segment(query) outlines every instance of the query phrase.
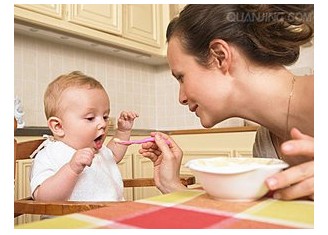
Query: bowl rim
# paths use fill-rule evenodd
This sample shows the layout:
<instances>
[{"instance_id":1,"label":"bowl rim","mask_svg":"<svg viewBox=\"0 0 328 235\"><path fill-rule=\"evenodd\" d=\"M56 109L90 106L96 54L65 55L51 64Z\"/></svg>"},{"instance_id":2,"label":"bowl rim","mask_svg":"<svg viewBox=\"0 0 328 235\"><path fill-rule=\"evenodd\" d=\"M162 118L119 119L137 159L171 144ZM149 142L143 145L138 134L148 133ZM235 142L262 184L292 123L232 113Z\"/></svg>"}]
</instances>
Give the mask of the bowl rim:
<instances>
[{"instance_id":1,"label":"bowl rim","mask_svg":"<svg viewBox=\"0 0 328 235\"><path fill-rule=\"evenodd\" d=\"M194 159L190 160L184 164L184 166L192 170L202 172L217 174L232 174L249 172L254 170L261 169L283 169L288 168L289 164L280 159L274 158L265 158L239 157L213 157L209 158L202 158ZM228 159L229 160L233 159L239 161L237 160L254 159L262 159L266 161L272 161L272 160L276 162L275 164L263 164L254 162L254 164L240 165L237 164L232 166L213 167L201 165L197 164L198 161L210 161L221 160L223 161Z\"/></svg>"}]
</instances>

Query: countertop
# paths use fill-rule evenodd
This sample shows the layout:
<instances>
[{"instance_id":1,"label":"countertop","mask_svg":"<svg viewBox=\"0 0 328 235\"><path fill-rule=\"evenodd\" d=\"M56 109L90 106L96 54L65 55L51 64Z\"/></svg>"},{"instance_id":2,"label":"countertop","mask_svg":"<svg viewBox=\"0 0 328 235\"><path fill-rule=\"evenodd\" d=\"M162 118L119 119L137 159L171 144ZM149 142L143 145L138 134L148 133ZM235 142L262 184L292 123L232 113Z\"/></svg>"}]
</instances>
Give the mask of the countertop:
<instances>
[{"instance_id":1,"label":"countertop","mask_svg":"<svg viewBox=\"0 0 328 235\"><path fill-rule=\"evenodd\" d=\"M196 129L174 130L165 130L143 129L133 129L131 135L136 136L142 136L149 135L150 132L158 131L163 132L170 135L174 135L195 134L199 134L220 133L243 132L257 131L258 126L242 126L240 127L230 127L220 128L200 129ZM15 136L41 136L44 134L51 135L51 130L47 127L25 127L23 128L18 128L14 133ZM111 129L107 135L112 136L115 130Z\"/></svg>"}]
</instances>

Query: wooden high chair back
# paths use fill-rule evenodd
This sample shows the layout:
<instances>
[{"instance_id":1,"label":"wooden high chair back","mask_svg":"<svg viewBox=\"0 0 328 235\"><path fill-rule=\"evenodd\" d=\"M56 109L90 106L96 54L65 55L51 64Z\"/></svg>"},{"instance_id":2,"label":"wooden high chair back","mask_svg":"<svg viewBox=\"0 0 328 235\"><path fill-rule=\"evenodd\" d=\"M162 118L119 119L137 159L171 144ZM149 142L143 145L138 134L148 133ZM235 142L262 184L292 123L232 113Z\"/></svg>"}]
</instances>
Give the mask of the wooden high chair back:
<instances>
[{"instance_id":1,"label":"wooden high chair back","mask_svg":"<svg viewBox=\"0 0 328 235\"><path fill-rule=\"evenodd\" d=\"M26 198L20 199L14 201L14 217L24 214L51 215L57 216L66 214L79 212L88 210L112 205L114 203L125 203L123 202L93 202L71 201L49 202L45 202L35 201L30 197ZM17 143L16 138L14 141L14 163L15 181L16 179L16 161L19 160L30 159L30 156L44 140L42 139L38 140L34 140L23 142ZM141 178L137 179L123 179L124 187L140 187L155 186L153 178ZM195 177L191 175L181 175L181 182L186 186L190 185L195 184ZM14 128L16 131L16 120L14 120Z\"/></svg>"}]
</instances>

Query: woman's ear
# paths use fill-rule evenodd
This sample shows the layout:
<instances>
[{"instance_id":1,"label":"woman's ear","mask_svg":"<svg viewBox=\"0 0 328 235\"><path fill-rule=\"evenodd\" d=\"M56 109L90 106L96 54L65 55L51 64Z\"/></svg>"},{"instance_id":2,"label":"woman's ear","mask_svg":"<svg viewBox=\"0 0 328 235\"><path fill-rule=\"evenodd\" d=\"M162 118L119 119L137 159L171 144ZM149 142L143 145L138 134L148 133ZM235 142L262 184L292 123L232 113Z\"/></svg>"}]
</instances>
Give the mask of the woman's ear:
<instances>
[{"instance_id":1,"label":"woman's ear","mask_svg":"<svg viewBox=\"0 0 328 235\"><path fill-rule=\"evenodd\" d=\"M231 49L227 42L221 39L215 39L210 43L209 47L210 51L210 56L213 61L213 63L217 68L221 69L224 73L228 72L229 69L231 64Z\"/></svg>"},{"instance_id":2,"label":"woman's ear","mask_svg":"<svg viewBox=\"0 0 328 235\"><path fill-rule=\"evenodd\" d=\"M62 122L60 118L54 117L50 117L48 120L48 126L50 129L54 136L63 137L65 133L64 132L64 131L62 127Z\"/></svg>"}]
</instances>

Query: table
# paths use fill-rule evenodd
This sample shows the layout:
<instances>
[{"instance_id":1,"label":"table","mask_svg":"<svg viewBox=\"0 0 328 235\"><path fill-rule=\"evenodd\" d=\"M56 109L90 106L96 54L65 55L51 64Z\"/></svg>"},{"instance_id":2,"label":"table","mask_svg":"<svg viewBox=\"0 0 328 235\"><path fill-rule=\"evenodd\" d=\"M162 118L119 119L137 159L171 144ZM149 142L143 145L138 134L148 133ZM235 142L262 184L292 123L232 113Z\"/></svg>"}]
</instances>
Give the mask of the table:
<instances>
[{"instance_id":1,"label":"table","mask_svg":"<svg viewBox=\"0 0 328 235\"><path fill-rule=\"evenodd\" d=\"M196 190L187 190L158 196L136 201L129 201L121 203L114 203L111 206L92 210L84 212L71 214L54 218L16 226L16 229L34 228L113 228L173 229L226 228L314 228L314 202L302 200L288 201L282 201L267 197L257 201L249 202L237 202L221 201L212 199L204 190Z\"/></svg>"}]
</instances>

